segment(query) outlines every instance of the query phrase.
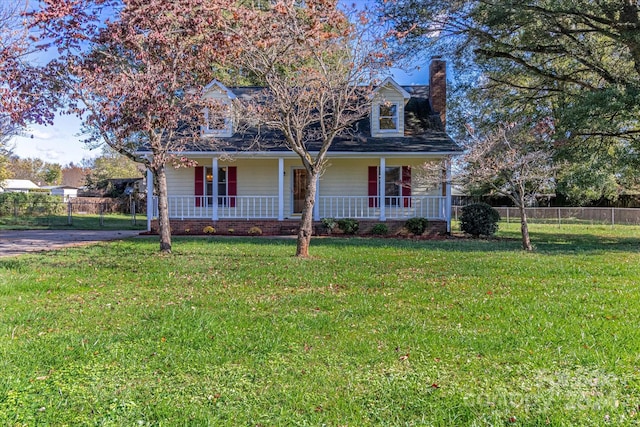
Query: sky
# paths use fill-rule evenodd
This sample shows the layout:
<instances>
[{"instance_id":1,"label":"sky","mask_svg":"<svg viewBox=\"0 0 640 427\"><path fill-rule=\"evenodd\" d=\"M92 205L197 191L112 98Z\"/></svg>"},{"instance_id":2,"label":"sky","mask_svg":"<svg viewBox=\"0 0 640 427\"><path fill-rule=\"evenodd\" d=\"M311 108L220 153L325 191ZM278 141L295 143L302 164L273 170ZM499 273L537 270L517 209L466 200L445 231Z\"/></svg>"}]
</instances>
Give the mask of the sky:
<instances>
[{"instance_id":1,"label":"sky","mask_svg":"<svg viewBox=\"0 0 640 427\"><path fill-rule=\"evenodd\" d=\"M32 125L25 132L25 136L15 137L10 144L13 148L13 153L22 158L39 158L47 162L60 164L64 166L70 163L79 164L82 160L97 157L100 153L100 149L89 150L81 140L80 133L81 125L77 118L70 116L56 117L54 125L48 126Z\"/></svg>"}]
</instances>

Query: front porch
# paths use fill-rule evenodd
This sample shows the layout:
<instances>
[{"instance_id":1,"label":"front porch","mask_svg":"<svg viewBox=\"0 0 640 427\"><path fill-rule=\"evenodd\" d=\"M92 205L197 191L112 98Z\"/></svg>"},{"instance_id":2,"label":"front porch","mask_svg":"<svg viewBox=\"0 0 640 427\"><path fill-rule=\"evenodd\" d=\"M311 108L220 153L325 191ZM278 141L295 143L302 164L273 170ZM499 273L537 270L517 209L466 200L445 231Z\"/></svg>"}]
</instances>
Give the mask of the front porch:
<instances>
[{"instance_id":1,"label":"front porch","mask_svg":"<svg viewBox=\"0 0 640 427\"><path fill-rule=\"evenodd\" d=\"M443 196L411 196L389 197L351 196L318 196L316 200L313 216L315 221L319 221L323 218L344 218L367 219L382 221L394 219L403 220L415 217L421 217L430 220L448 221L447 198ZM213 221L228 219L241 219L245 220L264 219L274 219L280 221L299 218L299 215L293 214L286 215L281 198L276 196L227 196L214 198L205 196L168 196L169 218L182 220L191 219L207 219ZM157 218L158 212L157 205L158 199L153 197L153 210L151 218Z\"/></svg>"},{"instance_id":2,"label":"front porch","mask_svg":"<svg viewBox=\"0 0 640 427\"><path fill-rule=\"evenodd\" d=\"M214 159L198 159L199 167L167 169L169 219L173 221L211 224L218 221L267 222L269 229L276 229L272 234L281 234L277 222L299 221L306 196L306 172L295 158L240 158L223 161ZM425 218L432 222L442 222L447 225L445 232L449 230L450 212L450 186L444 182L439 187L427 186L421 179L421 166L428 160L422 157L385 159L381 158L333 158L325 174L316 180L316 194L312 219L318 223L324 218L350 218L373 222L405 221L410 218ZM149 197L147 206L148 230L152 229L151 221L158 217L157 197ZM442 164L444 174L450 165L436 157L433 161ZM153 194L153 187L148 184L147 195ZM151 175L147 183L153 183Z\"/></svg>"}]
</instances>

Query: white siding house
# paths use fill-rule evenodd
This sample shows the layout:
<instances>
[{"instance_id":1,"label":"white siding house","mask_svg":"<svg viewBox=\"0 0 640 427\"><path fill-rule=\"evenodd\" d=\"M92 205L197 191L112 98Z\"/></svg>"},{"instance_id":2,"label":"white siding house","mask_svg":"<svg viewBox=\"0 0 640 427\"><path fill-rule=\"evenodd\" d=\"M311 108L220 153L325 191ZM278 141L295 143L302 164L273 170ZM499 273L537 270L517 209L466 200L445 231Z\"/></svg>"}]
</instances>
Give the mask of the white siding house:
<instances>
[{"instance_id":1,"label":"white siding house","mask_svg":"<svg viewBox=\"0 0 640 427\"><path fill-rule=\"evenodd\" d=\"M389 77L374 90L370 115L357 124L357 134L337 136L328 153L328 166L318 183L313 219L319 222L323 218L356 218L369 223L401 221L414 217L425 217L442 231L450 231L451 188L447 183L450 172L450 159L461 152L460 147L446 134L443 124L444 116L433 109L433 105L443 105L443 100L431 100L432 93L446 93L443 87L436 91L428 86L400 86ZM297 155L286 148L276 136L259 148L251 148L252 136L235 132L233 109L235 98L251 96L262 88L228 88L215 80L207 88L206 98L216 105L201 132L202 138L214 137L224 142L218 151L187 150L179 154L197 162L197 167L166 170L172 231L179 233L200 228L207 223L219 229L243 229L257 224L277 234L279 224L300 219L306 173ZM442 171L442 183L437 186L428 186L420 176L424 163L437 163ZM154 230L157 212L152 190L148 192L149 230ZM444 75L440 75L435 81L440 85L446 84ZM147 183L154 181L148 176Z\"/></svg>"}]
</instances>

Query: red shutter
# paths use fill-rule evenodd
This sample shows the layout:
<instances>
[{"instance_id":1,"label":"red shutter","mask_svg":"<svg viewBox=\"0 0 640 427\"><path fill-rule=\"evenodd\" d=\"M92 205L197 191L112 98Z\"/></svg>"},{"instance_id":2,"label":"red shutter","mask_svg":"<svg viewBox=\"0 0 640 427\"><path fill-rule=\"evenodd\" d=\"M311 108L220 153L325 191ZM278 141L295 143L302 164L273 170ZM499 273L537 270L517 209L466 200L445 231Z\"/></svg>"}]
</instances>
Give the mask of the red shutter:
<instances>
[{"instance_id":1,"label":"red shutter","mask_svg":"<svg viewBox=\"0 0 640 427\"><path fill-rule=\"evenodd\" d=\"M369 203L369 207L379 207L378 190L378 166L368 166L368 189Z\"/></svg>"},{"instance_id":2,"label":"red shutter","mask_svg":"<svg viewBox=\"0 0 640 427\"><path fill-rule=\"evenodd\" d=\"M237 186L237 166L229 166L227 169L227 195L229 198L229 206L233 208L236 206Z\"/></svg>"},{"instance_id":3,"label":"red shutter","mask_svg":"<svg viewBox=\"0 0 640 427\"><path fill-rule=\"evenodd\" d=\"M403 207L411 207L411 166L402 166L402 178L401 195L403 199Z\"/></svg>"},{"instance_id":4,"label":"red shutter","mask_svg":"<svg viewBox=\"0 0 640 427\"><path fill-rule=\"evenodd\" d=\"M202 204L204 192L204 166L196 166L195 169L195 181L194 179L195 184L194 188L195 202L195 207L200 207Z\"/></svg>"}]
</instances>

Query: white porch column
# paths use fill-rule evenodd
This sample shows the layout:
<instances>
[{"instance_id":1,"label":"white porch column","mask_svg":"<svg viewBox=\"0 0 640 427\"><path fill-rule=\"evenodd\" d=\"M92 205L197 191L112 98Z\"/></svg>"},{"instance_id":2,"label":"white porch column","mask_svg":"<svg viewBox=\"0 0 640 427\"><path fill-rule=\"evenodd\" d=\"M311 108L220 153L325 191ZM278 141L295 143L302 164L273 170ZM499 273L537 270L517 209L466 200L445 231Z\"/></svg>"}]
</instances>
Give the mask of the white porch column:
<instances>
[{"instance_id":1,"label":"white porch column","mask_svg":"<svg viewBox=\"0 0 640 427\"><path fill-rule=\"evenodd\" d=\"M380 221L386 221L385 191L386 183L386 158L380 158L379 174L378 197L378 203L380 210Z\"/></svg>"},{"instance_id":2,"label":"white porch column","mask_svg":"<svg viewBox=\"0 0 640 427\"><path fill-rule=\"evenodd\" d=\"M278 221L282 221L284 218L284 178L285 174L284 165L284 158L279 158L278 161Z\"/></svg>"},{"instance_id":3,"label":"white porch column","mask_svg":"<svg viewBox=\"0 0 640 427\"><path fill-rule=\"evenodd\" d=\"M219 181L218 171L219 167L218 162L218 157L214 157L212 160L212 195L211 193L212 201L212 220L215 221L219 219L218 206L218 179Z\"/></svg>"},{"instance_id":4,"label":"white porch column","mask_svg":"<svg viewBox=\"0 0 640 427\"><path fill-rule=\"evenodd\" d=\"M451 231L451 217L452 203L451 180L451 156L445 160L446 170L445 177L446 175L445 190L445 216L447 223L447 232L450 233Z\"/></svg>"},{"instance_id":5,"label":"white porch column","mask_svg":"<svg viewBox=\"0 0 640 427\"><path fill-rule=\"evenodd\" d=\"M154 194L153 175L151 170L147 169L146 177L147 181L146 183L147 199L147 206L146 210L147 218L147 231L151 231L151 223L154 211Z\"/></svg>"},{"instance_id":6,"label":"white porch column","mask_svg":"<svg viewBox=\"0 0 640 427\"><path fill-rule=\"evenodd\" d=\"M313 215L314 221L320 221L319 201L320 187L320 180L318 176L316 179L316 189L314 205L313 211Z\"/></svg>"}]
</instances>

